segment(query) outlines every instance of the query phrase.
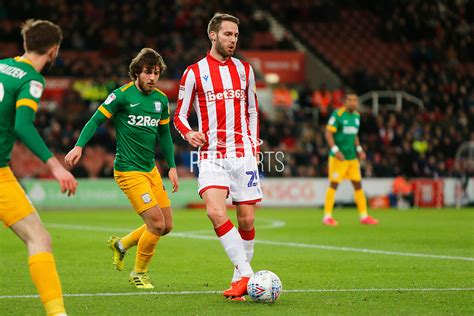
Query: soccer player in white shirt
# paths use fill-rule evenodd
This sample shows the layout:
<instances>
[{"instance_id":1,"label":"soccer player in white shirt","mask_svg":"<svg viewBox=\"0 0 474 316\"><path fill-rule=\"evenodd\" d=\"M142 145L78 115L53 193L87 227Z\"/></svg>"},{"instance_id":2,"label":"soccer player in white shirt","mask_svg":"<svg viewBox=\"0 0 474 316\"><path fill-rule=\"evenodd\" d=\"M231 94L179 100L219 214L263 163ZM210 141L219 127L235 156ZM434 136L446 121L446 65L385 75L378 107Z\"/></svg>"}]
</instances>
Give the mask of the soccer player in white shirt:
<instances>
[{"instance_id":1,"label":"soccer player in white shirt","mask_svg":"<svg viewBox=\"0 0 474 316\"><path fill-rule=\"evenodd\" d=\"M232 15L216 13L208 25L208 35L212 45L206 57L186 69L181 80L178 103L174 116L174 125L185 140L194 147L199 147L198 176L199 194L205 201L207 212L221 243L234 266L234 275L229 289L223 292L225 297L237 300L244 300L243 295L247 294L247 283L253 271L249 263L253 256L255 235L254 222L255 206L262 198L257 167L257 159L259 152L258 123L258 103L256 95L255 78L253 70L250 64L233 57L239 34L238 26L239 20ZM226 198L230 195L237 209L238 230L231 222L226 211ZM198 118L199 130L193 132L188 121L191 106L195 109Z\"/></svg>"}]
</instances>

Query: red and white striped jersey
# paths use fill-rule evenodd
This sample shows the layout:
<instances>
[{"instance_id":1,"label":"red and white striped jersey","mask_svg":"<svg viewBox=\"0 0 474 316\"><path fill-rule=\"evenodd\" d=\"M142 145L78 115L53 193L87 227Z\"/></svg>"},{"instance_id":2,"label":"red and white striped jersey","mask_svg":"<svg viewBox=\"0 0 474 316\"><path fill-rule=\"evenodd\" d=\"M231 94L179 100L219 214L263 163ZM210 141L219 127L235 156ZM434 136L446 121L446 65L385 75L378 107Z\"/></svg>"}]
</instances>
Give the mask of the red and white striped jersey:
<instances>
[{"instance_id":1,"label":"red and white striped jersey","mask_svg":"<svg viewBox=\"0 0 474 316\"><path fill-rule=\"evenodd\" d=\"M242 157L248 155L254 155L258 152L259 140L259 132L258 105L254 72L250 64L233 57L224 62L217 60L208 53L206 57L186 69L181 80L179 92L177 108L174 115L174 125L183 137L191 130L188 120L192 105L197 113L199 130L206 135L207 141L200 149L200 158L204 159L211 156L222 158L229 157Z\"/></svg>"}]
</instances>

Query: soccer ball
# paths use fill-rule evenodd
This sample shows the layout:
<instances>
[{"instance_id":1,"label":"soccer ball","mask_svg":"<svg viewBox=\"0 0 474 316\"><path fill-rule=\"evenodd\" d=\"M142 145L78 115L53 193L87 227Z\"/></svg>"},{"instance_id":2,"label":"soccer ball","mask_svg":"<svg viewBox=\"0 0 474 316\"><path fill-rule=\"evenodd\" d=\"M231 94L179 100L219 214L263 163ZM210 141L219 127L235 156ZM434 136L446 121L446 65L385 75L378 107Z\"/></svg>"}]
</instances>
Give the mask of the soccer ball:
<instances>
[{"instance_id":1,"label":"soccer ball","mask_svg":"<svg viewBox=\"0 0 474 316\"><path fill-rule=\"evenodd\" d=\"M247 287L248 294L252 300L256 302L267 303L272 303L276 301L279 297L282 291L282 284L278 276L272 272L267 270L263 270L255 273L250 277Z\"/></svg>"}]
</instances>

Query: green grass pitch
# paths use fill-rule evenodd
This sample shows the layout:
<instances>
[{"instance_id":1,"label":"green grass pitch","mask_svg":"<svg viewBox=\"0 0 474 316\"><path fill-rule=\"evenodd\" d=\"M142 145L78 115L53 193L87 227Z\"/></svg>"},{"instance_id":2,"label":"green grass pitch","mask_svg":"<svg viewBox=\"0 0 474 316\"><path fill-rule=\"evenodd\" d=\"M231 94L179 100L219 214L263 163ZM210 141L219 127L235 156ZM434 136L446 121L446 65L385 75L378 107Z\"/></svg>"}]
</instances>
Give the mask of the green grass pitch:
<instances>
[{"instance_id":1,"label":"green grass pitch","mask_svg":"<svg viewBox=\"0 0 474 316\"><path fill-rule=\"evenodd\" d=\"M219 292L229 285L232 268L219 242L215 239L211 225L204 211L174 210L174 233L161 239L150 268L150 274L155 286L153 293L133 288L128 282L128 274L133 267L135 248L126 256L125 271L119 272L114 270L111 263L111 251L105 247L109 235L121 235L141 224L141 220L132 210L46 211L40 212L43 221L53 237L55 254L69 315L279 315L336 314L359 315L442 314L463 315L474 314L474 209L417 210L405 211L372 211L373 215L382 222L376 228L359 225L356 210L336 210L335 216L339 221L339 228L321 226L321 211L306 209L261 209L257 212L256 229L258 242L252 266L256 270L268 269L275 272L282 280L284 291L279 301L272 305L226 301ZM37 293L29 277L26 251L19 239L8 229L1 229L0 234L0 315L43 315L40 299L22 296ZM235 214L230 210L230 216L235 221Z\"/></svg>"}]
</instances>

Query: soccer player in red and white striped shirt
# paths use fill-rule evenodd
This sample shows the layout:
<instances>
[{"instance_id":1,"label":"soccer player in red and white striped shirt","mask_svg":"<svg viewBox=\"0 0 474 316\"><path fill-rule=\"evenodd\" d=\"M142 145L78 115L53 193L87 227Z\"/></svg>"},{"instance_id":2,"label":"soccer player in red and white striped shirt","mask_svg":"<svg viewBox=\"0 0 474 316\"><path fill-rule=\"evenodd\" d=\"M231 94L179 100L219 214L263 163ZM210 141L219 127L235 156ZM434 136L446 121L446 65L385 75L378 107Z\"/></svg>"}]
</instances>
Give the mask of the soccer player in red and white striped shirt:
<instances>
[{"instance_id":1,"label":"soccer player in red and white striped shirt","mask_svg":"<svg viewBox=\"0 0 474 316\"><path fill-rule=\"evenodd\" d=\"M254 250L254 240L255 236L254 221L255 206L262 198L257 167L258 145L258 104L256 93L254 72L250 64L233 57L238 39L238 18L227 14L216 13L208 25L208 35L213 46L205 58L187 68L181 80L177 109L174 115L174 125L184 138L194 147L199 147L199 193L206 203L207 213L222 244L235 269L230 288L224 292L224 296L232 299L243 300L243 295L247 294L247 282L253 271L250 265ZM234 226L226 213L226 199L229 194L237 208L238 230ZM188 122L191 106L196 110L200 131L193 131Z\"/></svg>"}]
</instances>

